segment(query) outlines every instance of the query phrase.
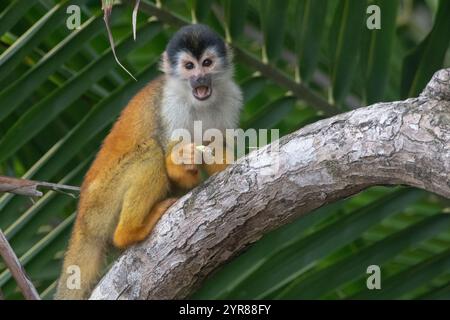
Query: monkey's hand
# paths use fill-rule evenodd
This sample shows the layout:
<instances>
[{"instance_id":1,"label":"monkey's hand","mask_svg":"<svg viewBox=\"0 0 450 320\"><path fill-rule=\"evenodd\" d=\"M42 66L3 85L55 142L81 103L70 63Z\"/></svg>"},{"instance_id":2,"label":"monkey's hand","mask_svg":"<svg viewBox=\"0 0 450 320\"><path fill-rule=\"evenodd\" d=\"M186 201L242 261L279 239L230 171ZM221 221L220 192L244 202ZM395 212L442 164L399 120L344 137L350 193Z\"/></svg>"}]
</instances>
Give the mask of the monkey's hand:
<instances>
[{"instance_id":1,"label":"monkey's hand","mask_svg":"<svg viewBox=\"0 0 450 320\"><path fill-rule=\"evenodd\" d=\"M169 178L172 181L181 188L190 189L201 183L201 178L198 164L201 164L202 157L201 152L196 148L195 144L191 143L190 144L176 145L172 148L166 158L166 167Z\"/></svg>"}]
</instances>

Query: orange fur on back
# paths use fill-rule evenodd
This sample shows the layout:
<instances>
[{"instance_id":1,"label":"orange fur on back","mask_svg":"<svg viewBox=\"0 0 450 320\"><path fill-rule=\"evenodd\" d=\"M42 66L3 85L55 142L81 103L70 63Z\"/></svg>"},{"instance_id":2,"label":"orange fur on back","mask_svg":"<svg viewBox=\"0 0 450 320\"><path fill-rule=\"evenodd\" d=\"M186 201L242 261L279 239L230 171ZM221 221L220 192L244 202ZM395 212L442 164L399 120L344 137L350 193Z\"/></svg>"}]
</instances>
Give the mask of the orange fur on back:
<instances>
[{"instance_id":1,"label":"orange fur on back","mask_svg":"<svg viewBox=\"0 0 450 320\"><path fill-rule=\"evenodd\" d=\"M102 147L87 174L83 184L89 184L92 179L106 168L110 168L115 166L118 160L128 153L132 152L138 145L146 142L150 138L157 138L157 130L159 125L157 117L159 112L157 105L160 101L162 88L164 80L163 77L159 77L142 89L129 103L122 113L109 134L104 141Z\"/></svg>"}]
</instances>

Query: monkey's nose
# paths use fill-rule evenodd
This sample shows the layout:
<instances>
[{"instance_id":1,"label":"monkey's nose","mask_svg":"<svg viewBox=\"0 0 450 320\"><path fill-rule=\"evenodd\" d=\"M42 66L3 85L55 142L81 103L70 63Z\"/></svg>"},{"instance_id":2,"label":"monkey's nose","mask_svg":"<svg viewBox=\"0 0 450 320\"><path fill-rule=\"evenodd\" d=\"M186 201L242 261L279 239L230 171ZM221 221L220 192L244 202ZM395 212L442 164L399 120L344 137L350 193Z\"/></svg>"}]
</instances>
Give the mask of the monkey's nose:
<instances>
[{"instance_id":1,"label":"monkey's nose","mask_svg":"<svg viewBox=\"0 0 450 320\"><path fill-rule=\"evenodd\" d=\"M190 83L192 87L194 89L201 86L210 87L211 83L211 77L208 75L204 75L202 76L193 77L190 79Z\"/></svg>"}]
</instances>

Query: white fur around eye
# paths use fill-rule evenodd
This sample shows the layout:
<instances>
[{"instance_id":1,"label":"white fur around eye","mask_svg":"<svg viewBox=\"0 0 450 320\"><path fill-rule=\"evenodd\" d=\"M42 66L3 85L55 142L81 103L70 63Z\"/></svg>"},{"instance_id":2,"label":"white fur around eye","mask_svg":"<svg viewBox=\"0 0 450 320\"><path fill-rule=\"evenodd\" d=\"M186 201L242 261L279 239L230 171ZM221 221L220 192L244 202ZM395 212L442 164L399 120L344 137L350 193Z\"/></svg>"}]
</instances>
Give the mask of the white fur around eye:
<instances>
[{"instance_id":1,"label":"white fur around eye","mask_svg":"<svg viewBox=\"0 0 450 320\"><path fill-rule=\"evenodd\" d=\"M187 52L181 51L177 56L176 60L177 62L175 68L176 74L183 77L188 77L190 72L194 72L198 67L198 61L192 55ZM186 68L186 63L192 63L194 68L190 69Z\"/></svg>"}]
</instances>

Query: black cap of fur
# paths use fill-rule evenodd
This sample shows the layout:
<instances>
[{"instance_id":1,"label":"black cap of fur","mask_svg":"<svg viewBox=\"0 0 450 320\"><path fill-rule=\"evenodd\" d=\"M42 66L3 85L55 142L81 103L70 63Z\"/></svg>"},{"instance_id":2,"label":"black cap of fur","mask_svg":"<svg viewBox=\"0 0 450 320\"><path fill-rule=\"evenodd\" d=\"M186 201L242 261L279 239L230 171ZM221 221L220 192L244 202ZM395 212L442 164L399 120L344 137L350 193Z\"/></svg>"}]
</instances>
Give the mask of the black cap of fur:
<instances>
[{"instance_id":1,"label":"black cap of fur","mask_svg":"<svg viewBox=\"0 0 450 320\"><path fill-rule=\"evenodd\" d=\"M191 24L183 27L176 32L169 42L166 49L169 61L173 67L176 63L176 55L181 51L185 51L189 52L198 59L205 50L213 46L220 58L225 58L227 53L225 44L221 37L207 26L202 24Z\"/></svg>"}]
</instances>

